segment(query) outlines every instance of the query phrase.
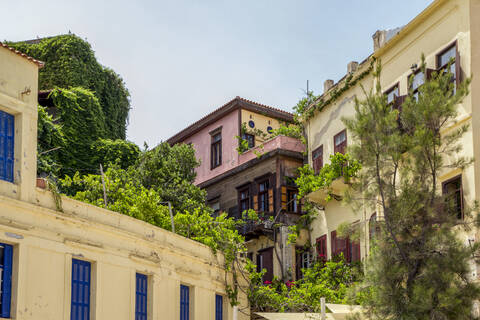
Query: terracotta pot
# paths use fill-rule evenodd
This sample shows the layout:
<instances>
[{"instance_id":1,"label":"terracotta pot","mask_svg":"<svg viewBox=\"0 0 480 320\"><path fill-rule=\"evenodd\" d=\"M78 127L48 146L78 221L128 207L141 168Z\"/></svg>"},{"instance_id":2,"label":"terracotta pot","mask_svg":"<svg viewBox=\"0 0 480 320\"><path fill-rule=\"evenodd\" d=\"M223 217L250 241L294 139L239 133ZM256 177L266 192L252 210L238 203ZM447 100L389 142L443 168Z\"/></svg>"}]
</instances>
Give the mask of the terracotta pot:
<instances>
[{"instance_id":1,"label":"terracotta pot","mask_svg":"<svg viewBox=\"0 0 480 320\"><path fill-rule=\"evenodd\" d=\"M47 185L47 183L46 179L42 178L37 178L36 181L36 186L39 188L46 189Z\"/></svg>"}]
</instances>

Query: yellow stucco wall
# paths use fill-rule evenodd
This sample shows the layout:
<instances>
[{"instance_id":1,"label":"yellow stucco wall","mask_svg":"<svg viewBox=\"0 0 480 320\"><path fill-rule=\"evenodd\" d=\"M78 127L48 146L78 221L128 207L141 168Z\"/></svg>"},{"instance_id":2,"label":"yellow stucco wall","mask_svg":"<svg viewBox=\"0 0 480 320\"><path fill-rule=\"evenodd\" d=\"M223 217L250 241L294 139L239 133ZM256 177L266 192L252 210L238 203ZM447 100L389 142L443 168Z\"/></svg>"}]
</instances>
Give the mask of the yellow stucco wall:
<instances>
[{"instance_id":1,"label":"yellow stucco wall","mask_svg":"<svg viewBox=\"0 0 480 320\"><path fill-rule=\"evenodd\" d=\"M402 31L374 53L375 57L381 60L382 64L381 86L384 91L399 82L400 95L407 95L407 80L412 72L410 68L413 64L420 64L421 53L425 54L427 68L436 69L436 55L456 41L460 55L460 62L463 73L463 77L480 74L480 57L473 47L479 49L480 24L478 22L480 14L480 0L437 0L405 27ZM333 152L333 136L345 128L341 118L354 116L354 96L362 99L364 95L359 84L348 90L332 104L325 108L306 123L308 140L309 160L311 164L311 151L323 144L324 162L328 162L329 157ZM333 200L325 206L325 210L319 212L318 218L313 222L312 241L323 234L327 234L327 249L330 256L331 250L331 231L335 230L340 223L360 221L364 231L361 243L361 254L363 258L368 250L368 220L375 209L356 212L337 201ZM477 98L480 87L478 81L471 84L473 93L466 97L463 103L458 106L458 123L453 125L447 131L461 124L471 124L470 129L460 141L463 146L462 155L469 157L480 154L478 139L474 139L473 133L480 129L480 120L473 110L479 105L480 97ZM475 189L475 180L480 181L479 161L462 172L445 171L441 173L440 189L441 182L462 173L463 190L466 201L472 201L479 198ZM367 91L373 87L374 79L371 75L360 81ZM364 71L369 65L368 60L356 72L354 77ZM352 145L352 139L347 131L347 143ZM474 235L461 234L458 236L466 238Z\"/></svg>"},{"instance_id":2,"label":"yellow stucco wall","mask_svg":"<svg viewBox=\"0 0 480 320\"><path fill-rule=\"evenodd\" d=\"M12 298L11 319L70 319L72 258L90 261L92 269L91 294L91 319L133 319L135 311L135 276L137 272L148 275L148 319L179 319L180 305L180 284L190 286L191 320L213 319L215 315L215 294L224 295L224 319L233 319L233 309L226 298L225 277L231 284L232 274L228 273L226 278L221 254L214 255L209 247L133 218L63 197L62 202L63 212L57 211L51 193L35 187L36 172L37 92L37 66L30 61L0 46L0 110L15 115L15 183L0 181L0 242L13 245ZM244 292L240 290L238 319L249 319L248 301ZM30 94L21 94L26 88L30 88Z\"/></svg>"},{"instance_id":3,"label":"yellow stucco wall","mask_svg":"<svg viewBox=\"0 0 480 320\"><path fill-rule=\"evenodd\" d=\"M248 126L248 123L251 119L255 124L255 129L261 130L263 132L268 134L267 129L268 126L271 126L273 130L278 129L281 124L278 120L268 116L253 112L248 110L242 109L241 112L241 124L245 123L247 127L247 132L249 132L253 129ZM256 136L256 145L265 141L262 137Z\"/></svg>"}]
</instances>

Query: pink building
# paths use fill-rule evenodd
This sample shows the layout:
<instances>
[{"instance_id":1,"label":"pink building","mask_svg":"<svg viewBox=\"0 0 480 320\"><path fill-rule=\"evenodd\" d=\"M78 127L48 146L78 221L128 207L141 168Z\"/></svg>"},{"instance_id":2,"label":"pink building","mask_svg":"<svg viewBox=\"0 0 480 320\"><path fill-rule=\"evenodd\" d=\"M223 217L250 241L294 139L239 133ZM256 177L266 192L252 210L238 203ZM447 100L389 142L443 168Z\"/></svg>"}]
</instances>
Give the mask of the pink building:
<instances>
[{"instance_id":1,"label":"pink building","mask_svg":"<svg viewBox=\"0 0 480 320\"><path fill-rule=\"evenodd\" d=\"M263 268L267 269L264 280L271 280L274 275L281 276L293 269L300 273L300 268L295 268L295 261L302 261L296 256L297 250L286 242L285 227L296 222L302 213L301 206L296 197L298 192L294 180L297 174L297 169L304 164L304 146L299 140L289 137L271 135L282 124L290 124L293 120L293 114L238 97L236 98L179 132L168 140L169 144L191 143L201 164L197 169L196 185L207 191L207 204L217 212L226 212L231 216L242 220L245 210L252 209L265 219L265 223L247 222L240 232L245 235L250 258L257 263L259 269ZM276 217L276 222L285 225L284 230L266 222ZM283 258L273 255L275 246L284 253ZM272 237L273 232L280 232L282 236ZM296 278L302 276L297 273Z\"/></svg>"}]
</instances>

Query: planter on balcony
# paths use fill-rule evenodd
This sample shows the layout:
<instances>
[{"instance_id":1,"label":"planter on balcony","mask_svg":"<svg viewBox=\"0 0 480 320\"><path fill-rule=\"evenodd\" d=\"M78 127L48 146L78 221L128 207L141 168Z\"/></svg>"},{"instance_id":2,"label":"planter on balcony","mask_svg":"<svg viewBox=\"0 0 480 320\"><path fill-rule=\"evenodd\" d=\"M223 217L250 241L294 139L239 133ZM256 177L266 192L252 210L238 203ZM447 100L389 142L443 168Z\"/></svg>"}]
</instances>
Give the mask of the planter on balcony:
<instances>
[{"instance_id":1,"label":"planter on balcony","mask_svg":"<svg viewBox=\"0 0 480 320\"><path fill-rule=\"evenodd\" d=\"M334 180L331 185L329 189L319 189L307 195L307 199L323 206L327 205L327 198L329 194L341 197L344 193L348 186L343 177Z\"/></svg>"}]
</instances>

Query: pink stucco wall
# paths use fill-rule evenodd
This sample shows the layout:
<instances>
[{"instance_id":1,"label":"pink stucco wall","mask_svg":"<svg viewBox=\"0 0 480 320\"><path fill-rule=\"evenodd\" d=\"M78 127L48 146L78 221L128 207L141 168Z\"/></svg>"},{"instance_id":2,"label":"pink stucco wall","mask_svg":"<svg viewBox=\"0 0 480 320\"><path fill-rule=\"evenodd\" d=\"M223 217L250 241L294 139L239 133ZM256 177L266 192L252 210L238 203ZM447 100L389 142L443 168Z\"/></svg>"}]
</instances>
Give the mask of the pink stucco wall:
<instances>
[{"instance_id":1,"label":"pink stucco wall","mask_svg":"<svg viewBox=\"0 0 480 320\"><path fill-rule=\"evenodd\" d=\"M261 155L274 150L280 149L297 152L305 152L305 145L301 143L301 141L297 139L285 136L278 136L263 143L263 146L258 146L252 149L245 152L239 156L239 165L249 161L257 157L257 155Z\"/></svg>"},{"instance_id":2,"label":"pink stucco wall","mask_svg":"<svg viewBox=\"0 0 480 320\"><path fill-rule=\"evenodd\" d=\"M199 184L225 172L237 166L239 155L236 149L238 145L236 137L239 133L239 109L237 109L228 114L224 117L211 124L184 140L183 143L192 143L196 152L196 156L201 162L200 166L196 169L197 175L195 182L195 184ZM211 137L210 132L220 127L222 125L222 164L211 171L210 164L210 155Z\"/></svg>"}]
</instances>

